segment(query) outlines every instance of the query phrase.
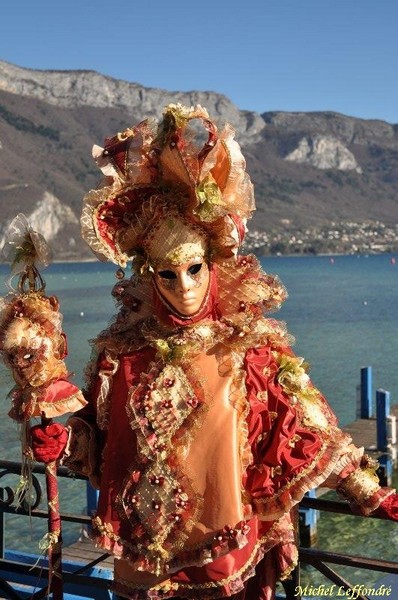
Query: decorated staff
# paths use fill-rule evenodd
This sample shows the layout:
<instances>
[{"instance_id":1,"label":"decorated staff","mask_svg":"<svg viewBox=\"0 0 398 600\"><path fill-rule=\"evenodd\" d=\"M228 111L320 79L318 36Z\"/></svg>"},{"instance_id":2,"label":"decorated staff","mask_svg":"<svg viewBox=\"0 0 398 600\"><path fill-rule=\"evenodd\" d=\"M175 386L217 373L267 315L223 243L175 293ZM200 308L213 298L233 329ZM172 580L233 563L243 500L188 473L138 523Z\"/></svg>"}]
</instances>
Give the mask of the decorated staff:
<instances>
[{"instance_id":1,"label":"decorated staff","mask_svg":"<svg viewBox=\"0 0 398 600\"><path fill-rule=\"evenodd\" d=\"M45 239L31 228L25 216L20 213L9 226L4 250L7 259L11 262L10 294L0 300L0 352L5 364L11 371L16 384L9 395L13 401L9 416L21 424L23 463L22 479L24 483L21 494L27 493L31 457L30 446L30 435L34 436L40 453L40 437L45 430L46 438L40 458L46 465L46 481L48 505L48 532L44 545L49 557L49 590L53 595L54 600L62 600L63 594L61 559L61 549L62 543L58 488L56 475L57 461L67 441L68 432L62 425L52 422L53 418L80 409L86 403L79 389L68 380L68 373L64 360L67 353L66 337L62 330L62 318L57 297L45 295L45 283L38 269L47 267L50 261L50 251ZM41 426L30 428L30 420L34 417L41 417ZM11 287L13 277L18 277L16 288Z\"/></svg>"}]
</instances>

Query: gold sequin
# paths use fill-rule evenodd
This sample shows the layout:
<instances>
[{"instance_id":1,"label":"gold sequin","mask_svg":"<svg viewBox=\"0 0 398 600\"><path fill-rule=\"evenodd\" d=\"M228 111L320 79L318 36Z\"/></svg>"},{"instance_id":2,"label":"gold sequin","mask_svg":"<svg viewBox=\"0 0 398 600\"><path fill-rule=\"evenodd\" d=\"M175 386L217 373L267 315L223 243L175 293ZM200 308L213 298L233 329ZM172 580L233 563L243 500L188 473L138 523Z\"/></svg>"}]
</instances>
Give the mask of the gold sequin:
<instances>
[{"instance_id":1,"label":"gold sequin","mask_svg":"<svg viewBox=\"0 0 398 600\"><path fill-rule=\"evenodd\" d=\"M296 434L289 440L288 445L290 447L294 448L296 444L296 442L300 441L302 439L300 435Z\"/></svg>"},{"instance_id":2,"label":"gold sequin","mask_svg":"<svg viewBox=\"0 0 398 600\"><path fill-rule=\"evenodd\" d=\"M282 473L282 468L279 464L278 466L270 468L270 474L271 478L273 478L278 475L281 475Z\"/></svg>"},{"instance_id":3,"label":"gold sequin","mask_svg":"<svg viewBox=\"0 0 398 600\"><path fill-rule=\"evenodd\" d=\"M264 390L257 393L257 399L263 402L267 402L268 400L268 391L266 390Z\"/></svg>"}]
</instances>

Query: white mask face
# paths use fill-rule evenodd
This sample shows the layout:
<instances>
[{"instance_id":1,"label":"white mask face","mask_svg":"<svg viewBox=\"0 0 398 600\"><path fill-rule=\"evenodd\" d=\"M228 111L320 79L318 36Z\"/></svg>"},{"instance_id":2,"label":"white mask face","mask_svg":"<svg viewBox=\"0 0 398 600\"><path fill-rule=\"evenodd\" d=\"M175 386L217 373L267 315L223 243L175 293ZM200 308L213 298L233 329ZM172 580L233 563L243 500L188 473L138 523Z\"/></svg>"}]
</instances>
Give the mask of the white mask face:
<instances>
[{"instance_id":1,"label":"white mask face","mask_svg":"<svg viewBox=\"0 0 398 600\"><path fill-rule=\"evenodd\" d=\"M208 266L203 257L198 256L193 258L186 262L179 265L175 265L169 262L161 262L156 267L154 276L158 289L171 306L180 314L184 316L190 316L196 313L200 308L206 296L208 290L210 275Z\"/></svg>"}]
</instances>

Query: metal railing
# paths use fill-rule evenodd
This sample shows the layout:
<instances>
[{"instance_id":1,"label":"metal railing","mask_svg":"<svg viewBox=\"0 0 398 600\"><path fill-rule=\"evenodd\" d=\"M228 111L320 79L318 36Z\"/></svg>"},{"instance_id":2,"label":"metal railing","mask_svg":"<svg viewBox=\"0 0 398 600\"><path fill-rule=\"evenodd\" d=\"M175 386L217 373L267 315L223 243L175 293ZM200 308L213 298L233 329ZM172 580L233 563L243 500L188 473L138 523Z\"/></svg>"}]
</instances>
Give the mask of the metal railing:
<instances>
[{"instance_id":1,"label":"metal railing","mask_svg":"<svg viewBox=\"0 0 398 600\"><path fill-rule=\"evenodd\" d=\"M353 586L328 565L336 565L367 569L388 574L398 574L398 562L389 561L324 551L314 548L299 547L299 563L292 576L284 585L287 600L300 600L305 594L305 588L300 583L300 571L303 565L312 565L334 585L347 597L365 600L366 596L362 595L357 586ZM47 519L47 510L38 508L43 500L40 483L36 475L44 472L44 465L34 465L32 481L34 496L28 499L23 497L21 504L17 506L15 494L10 487L2 485L2 479L9 474L20 475L21 464L17 462L0 460L0 591L3 597L12 600L21 600L27 596L23 594L19 595L1 574L7 573L17 576L27 574L27 565L14 560L5 559L4 535L6 514L28 516ZM97 590L96 598L107 598L111 580L91 575L91 569L107 558L109 554L104 554L70 572L63 572L64 585L73 584L79 585L80 595L84 595L82 590L92 588ZM300 504L300 508L318 510L349 515L353 515L347 503L316 498L305 497ZM32 600L39 600L47 596L47 588L48 568L44 560L39 564L29 566L29 576L45 579L45 585L28 596ZM62 521L76 523L89 527L91 522L91 516L66 513L62 513ZM59 477L87 481L84 477L72 475L63 467L59 467L58 472ZM381 518L376 516L366 518ZM362 515L355 515L360 519Z\"/></svg>"},{"instance_id":2,"label":"metal railing","mask_svg":"<svg viewBox=\"0 0 398 600\"><path fill-rule=\"evenodd\" d=\"M301 570L304 565L311 565L328 579L332 585L328 587L327 594L325 589L319 595L328 595L332 598L339 596L361 600L369 600L362 590L375 586L353 585L328 565L330 564L381 572L385 574L398 574L398 562L369 558L369 557L324 551L317 548L306 548L299 546L299 562L290 579L284 585L287 600L299 600L306 595L315 596L316 587L315 585L308 595L308 586L301 585ZM300 508L317 510L352 516L358 518L385 520L383 517L373 515L366 517L360 514L353 513L347 503L319 498L312 498L305 496L300 503Z\"/></svg>"},{"instance_id":3,"label":"metal railing","mask_svg":"<svg viewBox=\"0 0 398 600\"><path fill-rule=\"evenodd\" d=\"M23 495L18 498L11 487L3 484L4 479L13 475L19 476L21 472L21 462L0 460L0 597L12 600L21 600L27 597L31 600L40 600L48 596L48 577L49 573L47 560L43 558L36 560L31 564L6 558L5 537L5 518L7 514L30 518L48 519L48 511L40 508L42 503L46 504L46 500L43 496L41 484L37 476L45 473L44 465L35 464L32 470L32 477L31 494L29 498ZM97 590L95 598L106 599L111 597L109 591L111 580L89 573L100 563L108 558L109 554L105 553L82 565L74 565L73 570L69 571L64 569L62 575L65 586L79 591L79 597L83 596L92 597L89 590ZM91 517L87 515L61 512L62 523L76 523L90 528L91 522ZM77 479L86 481L85 477L73 475L64 467L58 467L58 474L59 478ZM30 581L29 588L35 588L34 592L17 591L18 585L12 586L9 581ZM38 587L38 581L44 582Z\"/></svg>"}]
</instances>

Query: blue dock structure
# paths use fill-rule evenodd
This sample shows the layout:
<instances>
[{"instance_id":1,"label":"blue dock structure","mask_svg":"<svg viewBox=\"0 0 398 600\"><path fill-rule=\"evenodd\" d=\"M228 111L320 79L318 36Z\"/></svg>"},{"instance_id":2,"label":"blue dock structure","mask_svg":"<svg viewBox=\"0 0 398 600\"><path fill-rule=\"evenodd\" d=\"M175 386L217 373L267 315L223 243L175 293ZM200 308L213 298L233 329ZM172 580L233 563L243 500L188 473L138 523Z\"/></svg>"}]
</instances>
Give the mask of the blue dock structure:
<instances>
[{"instance_id":1,"label":"blue dock structure","mask_svg":"<svg viewBox=\"0 0 398 600\"><path fill-rule=\"evenodd\" d=\"M378 472L382 485L391 485L393 471L397 466L397 424L398 406L391 406L390 392L382 389L377 389L375 393L375 399L373 403L372 378L372 367L368 366L361 369L360 401L358 411L359 419L344 429L352 435L354 443L358 446L364 446L366 452L378 460L380 467Z\"/></svg>"},{"instance_id":2,"label":"blue dock structure","mask_svg":"<svg viewBox=\"0 0 398 600\"><path fill-rule=\"evenodd\" d=\"M299 522L300 542L305 547L310 547L314 546L317 540L317 523L320 515L319 510L312 508L306 508L300 505L299 512ZM314 489L307 492L306 497L309 498L317 498L317 490Z\"/></svg>"},{"instance_id":3,"label":"blue dock structure","mask_svg":"<svg viewBox=\"0 0 398 600\"><path fill-rule=\"evenodd\" d=\"M357 417L363 419L367 419L372 418L373 414L372 389L372 367L361 367L360 382L360 410L356 412L358 412Z\"/></svg>"},{"instance_id":4,"label":"blue dock structure","mask_svg":"<svg viewBox=\"0 0 398 600\"><path fill-rule=\"evenodd\" d=\"M364 447L365 453L376 459L379 463L378 475L382 485L391 487L393 473L397 465L397 424L398 406L391 407L390 392L380 389L376 390L375 399L373 397L373 380L372 367L368 366L361 369L358 393L357 420L344 428L351 436L355 445L359 447ZM302 504L299 511L299 526L301 543L305 547L311 547L317 542L317 523L319 516L319 511ZM318 489L306 494L306 498L315 498L320 497L328 490Z\"/></svg>"}]
</instances>

